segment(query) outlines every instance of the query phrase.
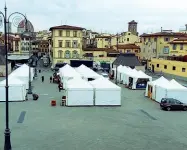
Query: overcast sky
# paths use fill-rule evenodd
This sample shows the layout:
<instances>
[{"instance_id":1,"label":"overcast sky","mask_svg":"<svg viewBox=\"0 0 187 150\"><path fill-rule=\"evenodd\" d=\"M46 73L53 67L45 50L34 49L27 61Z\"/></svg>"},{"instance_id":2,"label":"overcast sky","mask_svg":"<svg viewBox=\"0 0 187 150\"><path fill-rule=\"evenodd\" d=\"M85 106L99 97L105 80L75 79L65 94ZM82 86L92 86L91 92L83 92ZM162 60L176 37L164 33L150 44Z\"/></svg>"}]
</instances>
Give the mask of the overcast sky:
<instances>
[{"instance_id":1,"label":"overcast sky","mask_svg":"<svg viewBox=\"0 0 187 150\"><path fill-rule=\"evenodd\" d=\"M149 32L155 32L160 31L160 28L163 27L163 29L171 29L177 31L187 23L187 0L179 0L175 1L167 0L128 0L130 1L124 0L7 0L8 13L16 11L22 12L23 14L27 14L28 19L32 22L35 29L35 31L42 30L48 30L51 26L55 26L65 24L84 27L98 32L107 32L114 33L127 31L127 26L129 21L134 20L138 22L138 33ZM3 6L1 2L5 0L1 0L0 10L3 11Z\"/></svg>"}]
</instances>

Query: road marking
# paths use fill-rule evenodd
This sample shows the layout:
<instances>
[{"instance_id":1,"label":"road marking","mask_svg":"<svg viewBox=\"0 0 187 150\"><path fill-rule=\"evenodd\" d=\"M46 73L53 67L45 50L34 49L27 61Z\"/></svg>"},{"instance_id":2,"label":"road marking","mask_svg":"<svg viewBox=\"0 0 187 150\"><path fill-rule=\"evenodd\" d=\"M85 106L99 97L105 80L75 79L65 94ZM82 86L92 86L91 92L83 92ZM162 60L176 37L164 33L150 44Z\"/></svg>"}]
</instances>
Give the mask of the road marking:
<instances>
[{"instance_id":1,"label":"road marking","mask_svg":"<svg viewBox=\"0 0 187 150\"><path fill-rule=\"evenodd\" d=\"M148 117L153 120L158 120L152 116L147 112L142 109L139 110Z\"/></svg>"},{"instance_id":2,"label":"road marking","mask_svg":"<svg viewBox=\"0 0 187 150\"><path fill-rule=\"evenodd\" d=\"M20 115L18 119L17 123L23 123L24 119L25 119L26 111L22 111L20 114Z\"/></svg>"},{"instance_id":3,"label":"road marking","mask_svg":"<svg viewBox=\"0 0 187 150\"><path fill-rule=\"evenodd\" d=\"M39 95L44 95L45 96L49 94L41 94Z\"/></svg>"}]
</instances>

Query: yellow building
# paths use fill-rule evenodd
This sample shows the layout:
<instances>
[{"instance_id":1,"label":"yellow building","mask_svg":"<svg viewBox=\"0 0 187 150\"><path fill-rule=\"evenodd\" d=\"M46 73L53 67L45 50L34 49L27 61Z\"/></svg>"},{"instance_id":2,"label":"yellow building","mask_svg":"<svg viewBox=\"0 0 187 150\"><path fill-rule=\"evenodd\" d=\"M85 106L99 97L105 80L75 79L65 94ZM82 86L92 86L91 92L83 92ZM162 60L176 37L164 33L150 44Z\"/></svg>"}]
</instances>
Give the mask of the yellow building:
<instances>
[{"instance_id":1,"label":"yellow building","mask_svg":"<svg viewBox=\"0 0 187 150\"><path fill-rule=\"evenodd\" d=\"M173 32L169 31L163 31L161 32L149 34L144 34L140 36L141 38L142 45L141 46L141 51L140 55L141 59L146 59L150 60L152 58L156 58L169 56L170 54L170 42L174 40L176 38L183 37L187 36L187 34L183 33Z\"/></svg>"},{"instance_id":2,"label":"yellow building","mask_svg":"<svg viewBox=\"0 0 187 150\"><path fill-rule=\"evenodd\" d=\"M187 55L187 37L183 38L174 39L172 42L171 40L169 48L170 50L170 56L182 56Z\"/></svg>"},{"instance_id":3,"label":"yellow building","mask_svg":"<svg viewBox=\"0 0 187 150\"><path fill-rule=\"evenodd\" d=\"M133 43L139 42L139 37L138 36L133 34L130 32L123 32L123 33L113 36L112 35L111 42L111 46L117 45L117 37L118 39L118 45L131 44L135 44Z\"/></svg>"},{"instance_id":4,"label":"yellow building","mask_svg":"<svg viewBox=\"0 0 187 150\"><path fill-rule=\"evenodd\" d=\"M82 57L82 37L83 39L82 31L84 28L72 26L66 25L61 25L63 26L58 26L52 27L49 29L52 33L52 53L53 65L59 62L64 62L69 63L70 61L70 59L78 59Z\"/></svg>"},{"instance_id":5,"label":"yellow building","mask_svg":"<svg viewBox=\"0 0 187 150\"><path fill-rule=\"evenodd\" d=\"M95 61L106 61L113 62L116 58L118 54L119 56L119 52L111 48L84 48L83 51L83 58L86 59L91 59Z\"/></svg>"},{"instance_id":6,"label":"yellow building","mask_svg":"<svg viewBox=\"0 0 187 150\"><path fill-rule=\"evenodd\" d=\"M121 53L134 53L139 59L140 55L140 47L134 44L123 44L125 45L120 45L116 46L118 45L112 46L115 50L117 50Z\"/></svg>"},{"instance_id":7,"label":"yellow building","mask_svg":"<svg viewBox=\"0 0 187 150\"><path fill-rule=\"evenodd\" d=\"M96 39L97 47L98 48L109 48L111 45L111 36L107 35L108 36L98 36L94 39Z\"/></svg>"},{"instance_id":8,"label":"yellow building","mask_svg":"<svg viewBox=\"0 0 187 150\"><path fill-rule=\"evenodd\" d=\"M187 78L187 62L172 60L155 59L154 59L150 59L152 60L148 63L148 66L153 70L151 71L158 72L162 72L167 74L176 76L180 77Z\"/></svg>"}]
</instances>

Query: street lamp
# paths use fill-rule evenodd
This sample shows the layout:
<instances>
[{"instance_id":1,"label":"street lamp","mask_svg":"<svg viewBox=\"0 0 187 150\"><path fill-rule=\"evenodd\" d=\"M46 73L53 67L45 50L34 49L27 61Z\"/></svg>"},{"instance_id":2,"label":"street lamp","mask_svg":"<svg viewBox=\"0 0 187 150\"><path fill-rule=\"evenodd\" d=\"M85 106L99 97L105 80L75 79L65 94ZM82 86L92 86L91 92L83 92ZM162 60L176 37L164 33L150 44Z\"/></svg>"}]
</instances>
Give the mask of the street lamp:
<instances>
[{"instance_id":1,"label":"street lamp","mask_svg":"<svg viewBox=\"0 0 187 150\"><path fill-rule=\"evenodd\" d=\"M32 37L31 32L28 32L27 25L27 21L26 19L25 25L26 27L26 31L21 35L23 35L29 38L29 61L31 58L31 39ZM27 94L32 94L32 90L31 79L31 72L30 61L29 63L29 86Z\"/></svg>"},{"instance_id":2,"label":"street lamp","mask_svg":"<svg viewBox=\"0 0 187 150\"><path fill-rule=\"evenodd\" d=\"M118 72L117 67L117 63L116 65L116 76L115 83L117 86L117 76ZM118 39L119 41L118 32L117 35L117 41L116 39L117 45L117 53L118 51L118 42L119 44Z\"/></svg>"},{"instance_id":3,"label":"street lamp","mask_svg":"<svg viewBox=\"0 0 187 150\"><path fill-rule=\"evenodd\" d=\"M22 15L26 20L26 18L22 13L16 12L13 13L8 16L7 15L7 8L5 4L4 12L3 14L0 10L0 15L3 16L3 20L5 20L1 22L3 23L4 21L4 26L5 42L5 47L6 55L5 53L6 63L6 78L5 93L6 101L5 105L6 103L6 108L4 109L6 109L5 113L6 117L5 116L6 120L6 126L4 134L5 136L4 146L4 150L10 150L12 149L11 145L10 132L11 134L9 127L9 93L8 76L8 50L7 43L8 45L7 40L7 23L9 23L10 17L15 14L17 14Z\"/></svg>"}]
</instances>

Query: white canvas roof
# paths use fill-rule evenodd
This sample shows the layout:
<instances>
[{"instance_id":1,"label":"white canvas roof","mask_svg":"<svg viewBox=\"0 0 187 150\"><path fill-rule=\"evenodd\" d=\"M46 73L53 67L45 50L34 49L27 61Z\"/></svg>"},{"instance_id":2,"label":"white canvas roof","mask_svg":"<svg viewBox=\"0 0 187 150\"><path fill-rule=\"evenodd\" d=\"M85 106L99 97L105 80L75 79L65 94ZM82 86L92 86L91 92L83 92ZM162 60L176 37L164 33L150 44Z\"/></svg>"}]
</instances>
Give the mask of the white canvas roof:
<instances>
[{"instance_id":1,"label":"white canvas roof","mask_svg":"<svg viewBox=\"0 0 187 150\"><path fill-rule=\"evenodd\" d=\"M169 81L165 78L163 76L158 79L148 83L151 85L159 85L160 86L169 84Z\"/></svg>"},{"instance_id":2,"label":"white canvas roof","mask_svg":"<svg viewBox=\"0 0 187 150\"><path fill-rule=\"evenodd\" d=\"M87 81L84 80L80 78L73 78L75 79L68 80L67 83L67 88L70 89L93 89L92 85Z\"/></svg>"},{"instance_id":3,"label":"white canvas roof","mask_svg":"<svg viewBox=\"0 0 187 150\"><path fill-rule=\"evenodd\" d=\"M113 88L118 89L119 89L121 88L110 81L106 79L101 77L102 78L95 79L97 80L90 81L90 84L94 86L96 88L103 88L112 89L110 88L115 89Z\"/></svg>"},{"instance_id":4,"label":"white canvas roof","mask_svg":"<svg viewBox=\"0 0 187 150\"><path fill-rule=\"evenodd\" d=\"M17 76L28 77L29 75L29 67L27 68L26 66L24 67L19 68L12 72L9 76Z\"/></svg>"},{"instance_id":5,"label":"white canvas roof","mask_svg":"<svg viewBox=\"0 0 187 150\"><path fill-rule=\"evenodd\" d=\"M83 77L90 78L98 78L101 76L89 68L82 64L82 65L77 68L76 67L76 71L82 75Z\"/></svg>"},{"instance_id":6,"label":"white canvas roof","mask_svg":"<svg viewBox=\"0 0 187 150\"><path fill-rule=\"evenodd\" d=\"M67 64L63 67L61 68L60 69L60 75L64 77L80 77L81 79L81 75L73 68Z\"/></svg>"},{"instance_id":7,"label":"white canvas roof","mask_svg":"<svg viewBox=\"0 0 187 150\"><path fill-rule=\"evenodd\" d=\"M12 78L8 78L8 85L24 85L24 83L20 80L15 77L10 77ZM0 82L1 85L5 85L6 84L6 80L4 80Z\"/></svg>"},{"instance_id":8,"label":"white canvas roof","mask_svg":"<svg viewBox=\"0 0 187 150\"><path fill-rule=\"evenodd\" d=\"M143 77L153 79L151 78L153 77L149 76L142 71L141 70L137 72Z\"/></svg>"},{"instance_id":9,"label":"white canvas roof","mask_svg":"<svg viewBox=\"0 0 187 150\"><path fill-rule=\"evenodd\" d=\"M129 71L129 70L133 70L131 68L124 66L121 68L122 69L118 71L121 73L125 73Z\"/></svg>"},{"instance_id":10,"label":"white canvas roof","mask_svg":"<svg viewBox=\"0 0 187 150\"><path fill-rule=\"evenodd\" d=\"M171 85L174 85L172 86L180 89L187 89L187 88L183 86L175 80L173 79L170 81Z\"/></svg>"}]
</instances>

